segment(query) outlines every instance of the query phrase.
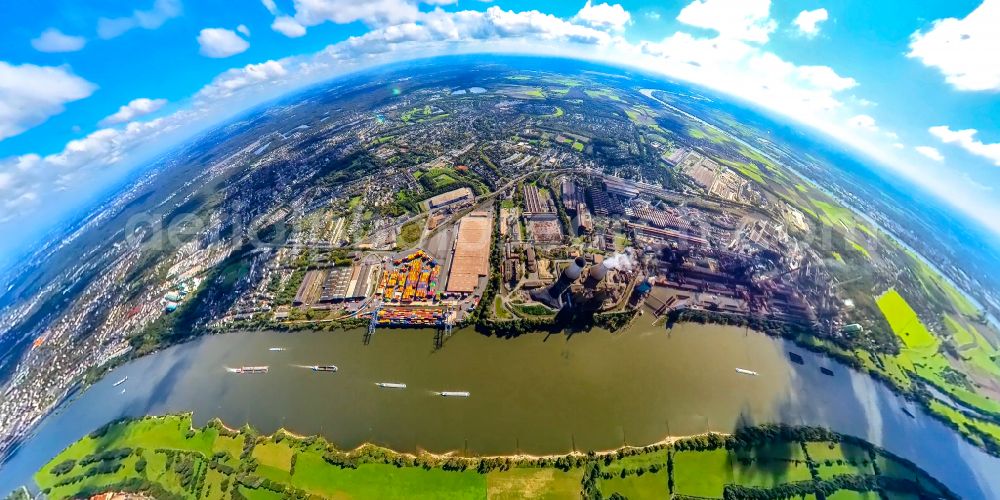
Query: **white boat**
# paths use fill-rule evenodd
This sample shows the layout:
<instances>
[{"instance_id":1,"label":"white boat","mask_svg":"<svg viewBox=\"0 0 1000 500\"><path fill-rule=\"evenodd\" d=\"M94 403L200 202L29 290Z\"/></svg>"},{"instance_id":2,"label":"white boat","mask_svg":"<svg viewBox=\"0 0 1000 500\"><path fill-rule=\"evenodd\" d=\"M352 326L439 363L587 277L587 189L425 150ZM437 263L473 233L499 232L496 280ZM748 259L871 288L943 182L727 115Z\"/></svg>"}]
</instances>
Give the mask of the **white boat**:
<instances>
[{"instance_id":1,"label":"white boat","mask_svg":"<svg viewBox=\"0 0 1000 500\"><path fill-rule=\"evenodd\" d=\"M121 379L113 384L113 387L116 387L122 384L128 380L128 376L126 376Z\"/></svg>"},{"instance_id":2,"label":"white boat","mask_svg":"<svg viewBox=\"0 0 1000 500\"><path fill-rule=\"evenodd\" d=\"M125 394L126 390L124 389L122 389L121 392L121 394Z\"/></svg>"},{"instance_id":3,"label":"white boat","mask_svg":"<svg viewBox=\"0 0 1000 500\"><path fill-rule=\"evenodd\" d=\"M268 366L244 366L239 368L229 369L230 372L235 373L245 374L266 373L268 372L269 368Z\"/></svg>"},{"instance_id":4,"label":"white boat","mask_svg":"<svg viewBox=\"0 0 1000 500\"><path fill-rule=\"evenodd\" d=\"M755 371L749 370L741 368L735 368L736 372L742 374L746 375L755 376L760 375Z\"/></svg>"},{"instance_id":5,"label":"white boat","mask_svg":"<svg viewBox=\"0 0 1000 500\"><path fill-rule=\"evenodd\" d=\"M403 383L378 382L378 383L374 384L381 388L404 389L408 386Z\"/></svg>"},{"instance_id":6,"label":"white boat","mask_svg":"<svg viewBox=\"0 0 1000 500\"><path fill-rule=\"evenodd\" d=\"M464 391L442 391L437 394L444 397L469 397L471 392Z\"/></svg>"},{"instance_id":7,"label":"white boat","mask_svg":"<svg viewBox=\"0 0 1000 500\"><path fill-rule=\"evenodd\" d=\"M269 348L269 351L276 352L282 351L286 351L287 349L283 347L273 347Z\"/></svg>"}]
</instances>

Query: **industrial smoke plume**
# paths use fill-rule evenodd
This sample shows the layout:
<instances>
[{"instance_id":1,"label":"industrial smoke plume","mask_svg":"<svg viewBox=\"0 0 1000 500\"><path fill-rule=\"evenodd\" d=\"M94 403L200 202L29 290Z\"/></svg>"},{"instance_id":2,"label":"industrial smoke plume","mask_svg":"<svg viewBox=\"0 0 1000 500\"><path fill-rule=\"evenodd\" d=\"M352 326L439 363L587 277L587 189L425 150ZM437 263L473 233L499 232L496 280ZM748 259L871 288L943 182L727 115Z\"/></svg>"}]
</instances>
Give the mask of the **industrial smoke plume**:
<instances>
[{"instance_id":1,"label":"industrial smoke plume","mask_svg":"<svg viewBox=\"0 0 1000 500\"><path fill-rule=\"evenodd\" d=\"M603 260L603 265L609 269L618 270L630 271L634 268L635 263L627 253L617 252L611 256L607 257Z\"/></svg>"}]
</instances>

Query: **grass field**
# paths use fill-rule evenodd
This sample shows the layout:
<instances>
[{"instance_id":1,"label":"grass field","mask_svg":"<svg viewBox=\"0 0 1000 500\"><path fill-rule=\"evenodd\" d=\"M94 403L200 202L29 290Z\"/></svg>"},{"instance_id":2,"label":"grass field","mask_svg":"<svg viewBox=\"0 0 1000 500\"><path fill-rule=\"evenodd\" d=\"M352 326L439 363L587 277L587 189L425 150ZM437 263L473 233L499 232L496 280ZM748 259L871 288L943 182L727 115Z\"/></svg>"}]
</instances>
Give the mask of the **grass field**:
<instances>
[{"instance_id":1,"label":"grass field","mask_svg":"<svg viewBox=\"0 0 1000 500\"><path fill-rule=\"evenodd\" d=\"M511 318L511 315L506 309L503 305L503 301L501 297L497 296L494 301L494 313L496 318L503 319L507 319Z\"/></svg>"},{"instance_id":2,"label":"grass field","mask_svg":"<svg viewBox=\"0 0 1000 500\"><path fill-rule=\"evenodd\" d=\"M661 470L655 473L647 472L641 475L633 475L626 478L616 477L609 479L601 479L600 490L605 498L610 497L615 492L630 500L650 500L666 498L668 491L668 476L666 470Z\"/></svg>"},{"instance_id":3,"label":"grass field","mask_svg":"<svg viewBox=\"0 0 1000 500\"><path fill-rule=\"evenodd\" d=\"M669 497L671 479L674 493L720 499L725 485L734 484L766 490L790 482L808 482L810 473L802 443L795 441L771 441L757 447L673 452L673 474L668 466L671 450L667 445L609 455L578 455L538 460L514 458L486 459L403 455L370 445L349 453L337 450L321 439L296 438L284 433L261 437L250 431L233 434L219 426L192 429L190 415L177 415L117 423L70 446L39 471L35 481L48 498L70 498L105 491L119 491L127 480L130 488L184 498L229 499L236 488L245 498L444 499L579 499L582 493L599 491L606 499L615 494L634 500ZM873 466L860 460L870 456L868 448L821 442L806 444L808 453L817 464L821 476L874 474ZM919 480L930 491L939 493L923 473L887 456L877 455L879 469L888 476Z\"/></svg>"},{"instance_id":4,"label":"grass field","mask_svg":"<svg viewBox=\"0 0 1000 500\"><path fill-rule=\"evenodd\" d=\"M807 452L811 460L817 464L817 469L821 478L829 479L837 475L847 474L852 475L870 475L874 473L870 458L867 452L851 444L824 442L806 443Z\"/></svg>"},{"instance_id":5,"label":"grass field","mask_svg":"<svg viewBox=\"0 0 1000 500\"><path fill-rule=\"evenodd\" d=\"M397 246L400 248L405 249L410 247L419 241L423 231L425 221L423 219L419 219L407 223L403 225L397 238Z\"/></svg>"},{"instance_id":6,"label":"grass field","mask_svg":"<svg viewBox=\"0 0 1000 500\"><path fill-rule=\"evenodd\" d=\"M877 299L877 305L884 315L893 331L901 340L907 348L920 349L937 346L938 340L927 329L907 302L895 289L891 289Z\"/></svg>"},{"instance_id":7,"label":"grass field","mask_svg":"<svg viewBox=\"0 0 1000 500\"><path fill-rule=\"evenodd\" d=\"M724 486L734 481L732 466L732 458L727 450L722 449L706 452L683 451L674 454L674 471L675 493L692 496L698 496L712 498L721 498Z\"/></svg>"},{"instance_id":8,"label":"grass field","mask_svg":"<svg viewBox=\"0 0 1000 500\"><path fill-rule=\"evenodd\" d=\"M535 499L544 500L578 499L580 495L580 490L583 471L579 469L574 469L565 472L561 470L548 468L513 468L506 471L494 471L486 474L487 499L494 500Z\"/></svg>"},{"instance_id":9,"label":"grass field","mask_svg":"<svg viewBox=\"0 0 1000 500\"><path fill-rule=\"evenodd\" d=\"M964 404L993 412L1000 412L1000 403L977 392L970 385L956 383L954 375L955 370L938 348L940 342L923 324L905 299L896 290L891 289L877 299L877 303L893 331L900 339L904 347L895 359L901 368L913 372ZM1000 368L993 359L996 352L974 327L970 330L969 325L959 318L945 316L945 326L956 339L971 340L960 352L963 361L967 364L969 372L978 370L988 376L1000 376ZM943 415L951 414L947 412L937 412Z\"/></svg>"},{"instance_id":10,"label":"grass field","mask_svg":"<svg viewBox=\"0 0 1000 500\"><path fill-rule=\"evenodd\" d=\"M413 467L400 468L386 464L363 464L354 469L344 469L331 466L316 454L305 453L299 456L291 484L313 494L331 498L382 499L412 498L467 499L480 499L486 496L486 477L473 471L451 472L436 468L429 470Z\"/></svg>"}]
</instances>

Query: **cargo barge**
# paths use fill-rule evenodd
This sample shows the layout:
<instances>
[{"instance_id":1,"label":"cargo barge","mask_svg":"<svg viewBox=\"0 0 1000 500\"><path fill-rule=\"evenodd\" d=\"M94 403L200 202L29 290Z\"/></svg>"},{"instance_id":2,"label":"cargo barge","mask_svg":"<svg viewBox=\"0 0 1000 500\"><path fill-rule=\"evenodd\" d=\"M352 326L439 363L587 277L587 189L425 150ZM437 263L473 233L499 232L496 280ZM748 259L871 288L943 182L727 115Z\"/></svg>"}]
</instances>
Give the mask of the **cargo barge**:
<instances>
[{"instance_id":1,"label":"cargo barge","mask_svg":"<svg viewBox=\"0 0 1000 500\"><path fill-rule=\"evenodd\" d=\"M471 392L464 391L442 391L437 394L443 397L469 397Z\"/></svg>"},{"instance_id":2,"label":"cargo barge","mask_svg":"<svg viewBox=\"0 0 1000 500\"><path fill-rule=\"evenodd\" d=\"M408 386L403 383L397 383L379 382L375 384L375 385L381 388L400 389L404 389Z\"/></svg>"},{"instance_id":3,"label":"cargo barge","mask_svg":"<svg viewBox=\"0 0 1000 500\"><path fill-rule=\"evenodd\" d=\"M338 367L334 365L313 365L309 367L314 371L325 372L338 372Z\"/></svg>"}]
</instances>

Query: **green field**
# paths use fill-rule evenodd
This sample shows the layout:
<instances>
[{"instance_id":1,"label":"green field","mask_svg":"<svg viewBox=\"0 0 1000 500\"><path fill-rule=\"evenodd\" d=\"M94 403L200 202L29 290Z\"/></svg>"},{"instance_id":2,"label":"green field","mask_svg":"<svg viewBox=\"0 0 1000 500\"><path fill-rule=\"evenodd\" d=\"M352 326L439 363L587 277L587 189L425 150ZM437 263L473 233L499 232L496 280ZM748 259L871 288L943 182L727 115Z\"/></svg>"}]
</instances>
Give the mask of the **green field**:
<instances>
[{"instance_id":1,"label":"green field","mask_svg":"<svg viewBox=\"0 0 1000 500\"><path fill-rule=\"evenodd\" d=\"M891 289L877 299L877 303L893 331L908 349L921 349L937 346L938 340L927 329L907 302L895 289Z\"/></svg>"},{"instance_id":2,"label":"green field","mask_svg":"<svg viewBox=\"0 0 1000 500\"><path fill-rule=\"evenodd\" d=\"M425 221L421 218L407 223L403 225L397 238L397 246L400 248L405 249L409 248L420 240L421 235L423 231Z\"/></svg>"},{"instance_id":3,"label":"green field","mask_svg":"<svg viewBox=\"0 0 1000 500\"><path fill-rule=\"evenodd\" d=\"M828 442L818 442L816 443L807 443L806 448L810 459L815 463L820 477L828 480L835 476L844 474L855 475L870 475L875 473L868 452L851 444Z\"/></svg>"},{"instance_id":4,"label":"green field","mask_svg":"<svg viewBox=\"0 0 1000 500\"><path fill-rule=\"evenodd\" d=\"M333 467L318 454L306 453L299 456L291 484L312 494L330 498L380 499L405 498L480 499L486 495L486 477L473 471L453 472L435 468L428 470L415 467L398 467L388 464L361 464L356 469Z\"/></svg>"},{"instance_id":5,"label":"green field","mask_svg":"<svg viewBox=\"0 0 1000 500\"><path fill-rule=\"evenodd\" d=\"M503 305L503 301L501 297L497 296L494 301L494 313L496 318L503 319L507 319L511 318L511 315Z\"/></svg>"},{"instance_id":6,"label":"green field","mask_svg":"<svg viewBox=\"0 0 1000 500\"><path fill-rule=\"evenodd\" d=\"M148 418L111 424L71 445L42 468L34 478L47 498L84 497L106 491L142 491L155 498L218 499L240 498L461 499L576 499L585 494L643 499L667 498L670 493L719 499L727 486L748 488L759 494L770 494L784 484L812 485L804 445L822 479L839 475L872 476L877 469L861 460L873 456L881 474L913 481L927 491L952 499L923 473L866 444L840 444L840 436L817 429L783 428L776 434L774 426L738 430L736 435L685 438L685 451L672 451L672 445L662 444L601 454L592 453L540 458L511 457L487 458L402 454L367 444L351 452L340 451L321 438L299 438L280 430L272 436L259 436L251 428L233 432L216 422L200 429L192 428L190 414ZM803 443L786 436L814 436L818 432L835 440ZM828 482L826 492L840 487Z\"/></svg>"},{"instance_id":7,"label":"green field","mask_svg":"<svg viewBox=\"0 0 1000 500\"><path fill-rule=\"evenodd\" d=\"M668 476L665 469L655 473L647 472L641 475L631 475L625 478L617 477L601 480L600 489L606 499L616 492L630 500L652 500L665 498L668 492Z\"/></svg>"},{"instance_id":8,"label":"green field","mask_svg":"<svg viewBox=\"0 0 1000 500\"><path fill-rule=\"evenodd\" d=\"M674 492L690 496L696 496L712 498L721 498L724 486L734 482L732 463L732 457L726 449L705 452L695 451L683 451L674 454Z\"/></svg>"},{"instance_id":9,"label":"green field","mask_svg":"<svg viewBox=\"0 0 1000 500\"><path fill-rule=\"evenodd\" d=\"M494 471L486 474L487 499L495 500L533 499L544 500L579 499L580 491L583 470L579 469L573 469L566 471L550 468L515 468L504 471Z\"/></svg>"}]
</instances>

